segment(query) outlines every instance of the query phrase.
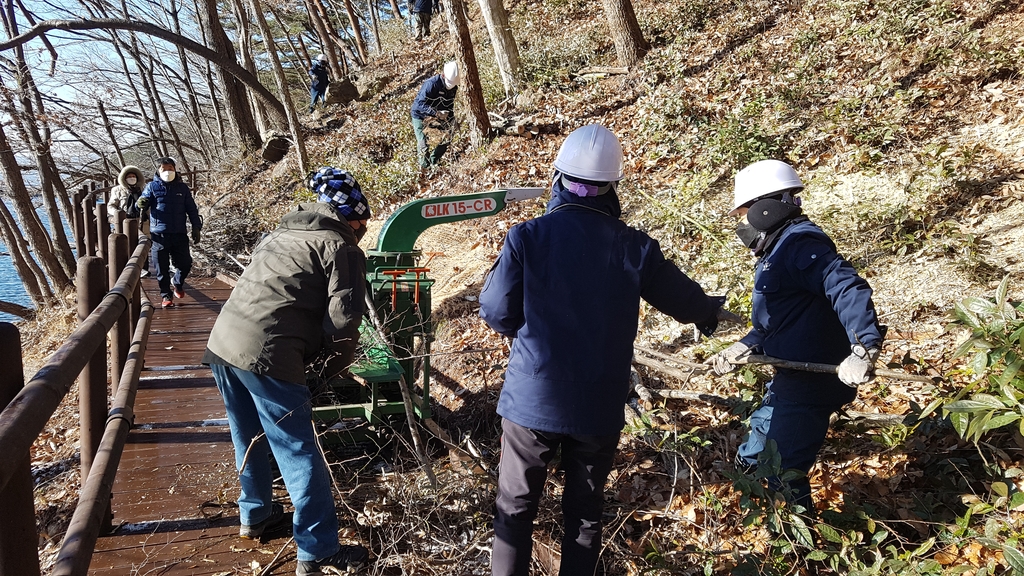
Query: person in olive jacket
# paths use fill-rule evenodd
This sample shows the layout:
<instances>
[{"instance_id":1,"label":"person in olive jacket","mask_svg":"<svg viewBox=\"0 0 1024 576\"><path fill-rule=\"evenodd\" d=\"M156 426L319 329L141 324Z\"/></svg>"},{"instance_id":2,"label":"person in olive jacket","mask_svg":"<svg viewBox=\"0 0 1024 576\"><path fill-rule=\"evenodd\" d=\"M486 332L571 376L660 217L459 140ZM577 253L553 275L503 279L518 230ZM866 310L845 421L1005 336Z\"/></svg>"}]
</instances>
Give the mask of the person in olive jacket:
<instances>
[{"instance_id":1,"label":"person in olive jacket","mask_svg":"<svg viewBox=\"0 0 1024 576\"><path fill-rule=\"evenodd\" d=\"M319 194L319 202L302 204L282 218L279 227L262 240L219 315L210 336L203 362L209 364L226 406L241 486L239 505L242 538L255 538L283 521L283 506L272 502L272 479L269 455L271 449L294 506L293 531L299 564L298 574L318 574L321 567L349 568L363 564L368 554L362 546L338 546L338 524L329 473L320 454L311 422L311 394L305 379L305 366L325 353L333 358L324 370L331 376L344 372L352 361L358 340L358 330L365 307L365 255L358 246L371 213L357 181L347 171L323 167L311 176L307 185Z\"/></svg>"}]
</instances>

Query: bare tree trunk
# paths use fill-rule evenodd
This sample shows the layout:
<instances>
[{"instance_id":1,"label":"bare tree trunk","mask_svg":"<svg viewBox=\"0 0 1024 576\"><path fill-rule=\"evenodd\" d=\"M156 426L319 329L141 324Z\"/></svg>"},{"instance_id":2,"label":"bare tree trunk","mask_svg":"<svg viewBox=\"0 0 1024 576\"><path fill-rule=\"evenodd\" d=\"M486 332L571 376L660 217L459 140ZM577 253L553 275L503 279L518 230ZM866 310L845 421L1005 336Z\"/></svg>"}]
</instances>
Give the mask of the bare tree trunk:
<instances>
[{"instance_id":1,"label":"bare tree trunk","mask_svg":"<svg viewBox=\"0 0 1024 576\"><path fill-rule=\"evenodd\" d=\"M120 146L114 133L112 125L106 113L102 100L97 100L96 102L99 114L112 145L118 158L119 162L122 167L126 165L126 162Z\"/></svg>"},{"instance_id":2,"label":"bare tree trunk","mask_svg":"<svg viewBox=\"0 0 1024 576\"><path fill-rule=\"evenodd\" d=\"M402 21L403 17L397 0L390 0L391 10L392 8L392 13L395 19Z\"/></svg>"},{"instance_id":3,"label":"bare tree trunk","mask_svg":"<svg viewBox=\"0 0 1024 576\"><path fill-rule=\"evenodd\" d=\"M119 41L115 33L111 31L114 48L120 59L125 76L125 82L130 88L134 96L145 127L151 139L157 157L164 155L159 146L157 135L151 119L146 112L142 97L134 81L132 80L133 76L128 66Z\"/></svg>"},{"instance_id":4,"label":"bare tree trunk","mask_svg":"<svg viewBox=\"0 0 1024 576\"><path fill-rule=\"evenodd\" d=\"M159 141L157 144L160 156L165 157L170 155L165 143L167 139L164 133L164 129L157 103L156 87L152 80L152 72L145 63L142 56L143 52L138 45L137 38L132 34L132 45L129 53L133 58L141 80L141 83L146 94L150 109L149 113L152 119L154 131Z\"/></svg>"},{"instance_id":5,"label":"bare tree trunk","mask_svg":"<svg viewBox=\"0 0 1024 576\"><path fill-rule=\"evenodd\" d=\"M245 86L219 66L216 73L223 93L228 118L244 149L259 149L262 145L262 140L249 107ZM219 19L216 0L202 0L204 10L199 13L202 26L206 29L206 36L212 49L224 58L236 63L234 51Z\"/></svg>"},{"instance_id":6,"label":"bare tree trunk","mask_svg":"<svg viewBox=\"0 0 1024 576\"><path fill-rule=\"evenodd\" d=\"M42 264L47 276L61 292L73 286L70 278L51 249L50 241L45 229L41 225L35 212L14 153L0 123L0 168L4 173L14 207L21 225L21 230L27 235L34 253ZM60 225L59 219L56 225Z\"/></svg>"},{"instance_id":7,"label":"bare tree trunk","mask_svg":"<svg viewBox=\"0 0 1024 576\"><path fill-rule=\"evenodd\" d=\"M453 45L453 51L459 64L460 74L463 79L460 85L460 92L464 92L469 110L467 118L471 143L475 146L481 146L491 129L480 83L477 64L467 21L464 0L445 0L444 6Z\"/></svg>"},{"instance_id":8,"label":"bare tree trunk","mask_svg":"<svg viewBox=\"0 0 1024 576\"><path fill-rule=\"evenodd\" d=\"M222 115L215 83L213 77L211 62L207 59L205 62L205 76L210 94L211 102L217 123L220 146L226 149L227 145L225 119ZM202 26L198 26L203 45L209 45L205 30ZM199 2L200 0L193 0L193 5L197 15L200 11Z\"/></svg>"},{"instance_id":9,"label":"bare tree trunk","mask_svg":"<svg viewBox=\"0 0 1024 576\"><path fill-rule=\"evenodd\" d=\"M351 0L343 0L343 4L354 34L354 39L359 56L361 66L366 64L369 58L368 53L357 16L353 8Z\"/></svg>"},{"instance_id":10,"label":"bare tree trunk","mask_svg":"<svg viewBox=\"0 0 1024 576\"><path fill-rule=\"evenodd\" d=\"M183 46L176 46L181 66L181 74L185 83L185 90L187 95L195 129L195 134L203 153L206 164L210 164L207 141L202 132L202 122L203 116L200 111L196 88L191 76L191 67ZM181 30L176 0L170 0L171 6L170 12L174 33L181 35ZM162 72L166 78L166 69ZM179 98L180 94L175 90Z\"/></svg>"},{"instance_id":11,"label":"bare tree trunk","mask_svg":"<svg viewBox=\"0 0 1024 576\"><path fill-rule=\"evenodd\" d=\"M651 45L643 38L632 4L631 0L601 0L615 46L618 59L622 66L631 67L638 63L649 50Z\"/></svg>"},{"instance_id":12,"label":"bare tree trunk","mask_svg":"<svg viewBox=\"0 0 1024 576\"><path fill-rule=\"evenodd\" d=\"M322 52L327 57L332 73L343 70L343 66L339 59L332 36L333 36L333 29L332 25L327 17L326 12L320 0L305 0L306 5L309 18L320 41Z\"/></svg>"},{"instance_id":13,"label":"bare tree trunk","mask_svg":"<svg viewBox=\"0 0 1024 576\"><path fill-rule=\"evenodd\" d=\"M279 26L290 48L292 56L289 59L290 64L303 83L307 91L311 89L311 83L308 75L305 71L311 67L311 62L305 63L299 60L299 52L294 41L292 39L288 29L279 15L270 4L264 7L269 10L276 22ZM308 62L308 56L303 45L302 53L305 54ZM299 40L301 43L301 35Z\"/></svg>"},{"instance_id":14,"label":"bare tree trunk","mask_svg":"<svg viewBox=\"0 0 1024 576\"><path fill-rule=\"evenodd\" d=\"M518 48L509 24L507 12L503 4L503 0L478 0L491 39L504 88L506 97L511 97L519 92L520 58Z\"/></svg>"},{"instance_id":15,"label":"bare tree trunk","mask_svg":"<svg viewBox=\"0 0 1024 576\"><path fill-rule=\"evenodd\" d=\"M179 160L186 173L191 173L192 169L186 155L180 138L171 118L166 109L162 97L158 91L154 91L154 99L165 120L171 135ZM154 64L152 56L150 56L148 72L149 81L156 88L155 78L153 74Z\"/></svg>"},{"instance_id":16,"label":"bare tree trunk","mask_svg":"<svg viewBox=\"0 0 1024 576\"><path fill-rule=\"evenodd\" d=\"M53 300L53 294L41 269L32 257L30 250L21 234L17 234L17 226L5 203L0 198L0 238L8 248L15 268L33 304L38 308Z\"/></svg>"},{"instance_id":17,"label":"bare tree trunk","mask_svg":"<svg viewBox=\"0 0 1024 576\"><path fill-rule=\"evenodd\" d=\"M274 41L261 6L260 0L249 0L255 20L263 36L268 55L270 58L278 88L285 106L288 122L299 163L300 175L308 174L307 166L308 162L300 123L289 92L285 75L279 59Z\"/></svg>"},{"instance_id":18,"label":"bare tree trunk","mask_svg":"<svg viewBox=\"0 0 1024 576\"><path fill-rule=\"evenodd\" d=\"M257 71L253 54L252 35L250 28L249 16L246 7L242 4L242 0L231 0L238 28L236 33L238 53L241 59L242 66L256 77ZM266 110L262 103L257 99L250 98L250 102L260 134L266 134L271 128Z\"/></svg>"},{"instance_id":19,"label":"bare tree trunk","mask_svg":"<svg viewBox=\"0 0 1024 576\"><path fill-rule=\"evenodd\" d=\"M377 54L382 53L383 47L378 22L377 8L375 4L375 0L367 0L367 6L373 29L375 45L375 50Z\"/></svg>"},{"instance_id":20,"label":"bare tree trunk","mask_svg":"<svg viewBox=\"0 0 1024 576\"><path fill-rule=\"evenodd\" d=\"M301 33L296 37L296 40L301 52L304 64L304 67L307 71L312 65L312 60L306 46Z\"/></svg>"}]
</instances>

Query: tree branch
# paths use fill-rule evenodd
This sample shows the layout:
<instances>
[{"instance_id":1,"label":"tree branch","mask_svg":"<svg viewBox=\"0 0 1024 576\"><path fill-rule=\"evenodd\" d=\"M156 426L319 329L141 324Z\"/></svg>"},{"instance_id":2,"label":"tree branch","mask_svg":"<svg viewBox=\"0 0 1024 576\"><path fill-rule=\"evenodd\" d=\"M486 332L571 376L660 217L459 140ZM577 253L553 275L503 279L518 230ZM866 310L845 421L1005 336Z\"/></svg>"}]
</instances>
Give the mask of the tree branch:
<instances>
[{"instance_id":1,"label":"tree branch","mask_svg":"<svg viewBox=\"0 0 1024 576\"><path fill-rule=\"evenodd\" d=\"M238 64L225 58L217 52L192 40L150 23L119 19L104 18L100 19L66 20L47 20L39 22L27 31L15 37L0 43L0 52L20 46L48 31L55 30L74 32L99 29L108 30L130 30L156 37L194 53L215 64L231 74L256 93L276 112L285 117L284 105L258 79Z\"/></svg>"}]
</instances>

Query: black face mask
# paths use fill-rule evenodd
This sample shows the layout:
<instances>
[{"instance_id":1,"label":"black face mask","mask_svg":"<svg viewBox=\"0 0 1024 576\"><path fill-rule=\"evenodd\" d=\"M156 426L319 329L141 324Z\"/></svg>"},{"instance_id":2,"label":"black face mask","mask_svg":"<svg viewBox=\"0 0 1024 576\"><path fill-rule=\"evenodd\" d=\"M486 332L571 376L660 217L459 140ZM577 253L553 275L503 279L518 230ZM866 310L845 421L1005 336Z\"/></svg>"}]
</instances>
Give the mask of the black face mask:
<instances>
[{"instance_id":1,"label":"black face mask","mask_svg":"<svg viewBox=\"0 0 1024 576\"><path fill-rule=\"evenodd\" d=\"M746 222L742 222L736 226L736 233L743 245L750 249L754 249L763 236L762 232L753 227L752 225Z\"/></svg>"},{"instance_id":2,"label":"black face mask","mask_svg":"<svg viewBox=\"0 0 1024 576\"><path fill-rule=\"evenodd\" d=\"M354 232L357 239L357 245L367 233L367 228L364 224L357 229L353 229L353 233Z\"/></svg>"}]
</instances>

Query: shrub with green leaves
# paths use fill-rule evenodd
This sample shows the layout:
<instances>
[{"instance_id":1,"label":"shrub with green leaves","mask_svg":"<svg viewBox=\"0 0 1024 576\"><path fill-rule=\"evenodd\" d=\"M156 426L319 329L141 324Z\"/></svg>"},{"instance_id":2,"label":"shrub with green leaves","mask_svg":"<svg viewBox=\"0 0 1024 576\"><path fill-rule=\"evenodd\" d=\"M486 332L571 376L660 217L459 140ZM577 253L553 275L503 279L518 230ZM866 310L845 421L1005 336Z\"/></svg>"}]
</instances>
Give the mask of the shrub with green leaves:
<instances>
[{"instance_id":1,"label":"shrub with green leaves","mask_svg":"<svg viewBox=\"0 0 1024 576\"><path fill-rule=\"evenodd\" d=\"M978 443L985 433L1016 424L1024 434L1024 373L1020 372L1024 363L1024 304L1011 304L1007 297L1009 277L1005 277L1000 284L993 299L974 297L966 298L954 307L955 323L966 326L972 330L972 334L957 350L956 357L971 357L964 371L978 378L942 404L943 410L949 417L954 427L961 436Z\"/></svg>"}]
</instances>

